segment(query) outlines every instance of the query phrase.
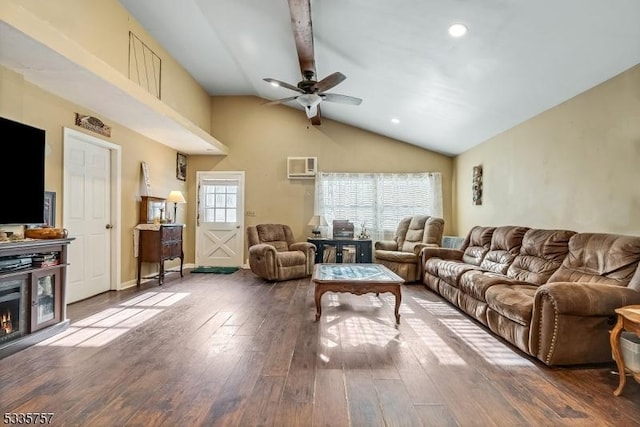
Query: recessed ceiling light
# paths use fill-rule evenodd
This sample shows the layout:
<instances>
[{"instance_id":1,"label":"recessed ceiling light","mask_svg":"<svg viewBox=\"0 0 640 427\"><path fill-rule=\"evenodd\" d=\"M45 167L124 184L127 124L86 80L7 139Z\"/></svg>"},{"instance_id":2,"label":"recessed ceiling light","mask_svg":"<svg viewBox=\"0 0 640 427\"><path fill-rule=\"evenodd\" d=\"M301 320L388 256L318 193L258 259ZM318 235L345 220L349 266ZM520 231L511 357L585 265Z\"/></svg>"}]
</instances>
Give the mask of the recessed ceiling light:
<instances>
[{"instance_id":1,"label":"recessed ceiling light","mask_svg":"<svg viewBox=\"0 0 640 427\"><path fill-rule=\"evenodd\" d=\"M401 121L397 118L392 118L391 121L393 124L399 124L400 122Z\"/></svg>"},{"instance_id":2,"label":"recessed ceiling light","mask_svg":"<svg viewBox=\"0 0 640 427\"><path fill-rule=\"evenodd\" d=\"M449 34L453 37L461 37L465 35L467 33L468 29L466 25L459 23L455 23L450 26L448 32L449 30Z\"/></svg>"}]
</instances>

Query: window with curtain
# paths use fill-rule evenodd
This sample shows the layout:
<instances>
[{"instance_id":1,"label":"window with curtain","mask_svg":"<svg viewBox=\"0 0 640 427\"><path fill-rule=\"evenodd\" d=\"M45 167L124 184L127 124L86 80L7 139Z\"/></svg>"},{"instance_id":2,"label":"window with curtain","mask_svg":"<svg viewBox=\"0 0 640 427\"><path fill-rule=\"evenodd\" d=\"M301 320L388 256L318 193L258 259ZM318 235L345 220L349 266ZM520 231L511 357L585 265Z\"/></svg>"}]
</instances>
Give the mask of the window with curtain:
<instances>
[{"instance_id":1,"label":"window with curtain","mask_svg":"<svg viewBox=\"0 0 640 427\"><path fill-rule=\"evenodd\" d=\"M391 238L394 234L398 224L402 218L418 214L443 217L441 173L333 173L319 172L316 178L315 205L315 213L324 216L330 227L334 219L345 219L353 222L357 234L364 223L371 238L375 240Z\"/></svg>"}]
</instances>

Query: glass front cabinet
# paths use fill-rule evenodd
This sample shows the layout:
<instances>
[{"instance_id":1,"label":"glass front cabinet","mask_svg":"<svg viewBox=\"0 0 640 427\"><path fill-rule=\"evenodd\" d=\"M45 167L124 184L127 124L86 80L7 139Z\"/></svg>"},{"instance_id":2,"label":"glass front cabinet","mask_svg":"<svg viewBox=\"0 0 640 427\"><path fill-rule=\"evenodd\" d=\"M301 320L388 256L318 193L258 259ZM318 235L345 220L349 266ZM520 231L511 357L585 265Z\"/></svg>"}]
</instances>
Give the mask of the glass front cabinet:
<instances>
[{"instance_id":1,"label":"glass front cabinet","mask_svg":"<svg viewBox=\"0 0 640 427\"><path fill-rule=\"evenodd\" d=\"M61 283L61 277L60 268L52 268L35 271L32 275L32 279L31 306L32 304L30 330L33 332L45 327L58 323L62 320L62 306Z\"/></svg>"}]
</instances>

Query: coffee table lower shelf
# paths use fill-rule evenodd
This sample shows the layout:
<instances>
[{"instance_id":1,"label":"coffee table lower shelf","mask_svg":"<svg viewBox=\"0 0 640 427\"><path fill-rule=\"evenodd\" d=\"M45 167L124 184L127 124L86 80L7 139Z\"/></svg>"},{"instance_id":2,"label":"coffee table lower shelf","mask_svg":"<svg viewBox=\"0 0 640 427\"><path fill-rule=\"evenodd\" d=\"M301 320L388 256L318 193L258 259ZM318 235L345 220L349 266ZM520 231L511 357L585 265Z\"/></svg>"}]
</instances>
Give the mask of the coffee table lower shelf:
<instances>
[{"instance_id":1,"label":"coffee table lower shelf","mask_svg":"<svg viewBox=\"0 0 640 427\"><path fill-rule=\"evenodd\" d=\"M401 285L405 281L400 277L381 264L315 264L312 279L315 285L316 322L321 318L321 296L327 292L335 292L350 293L356 295L362 295L368 293L379 293L391 292L395 297L395 311L396 324L400 323L399 309L401 302Z\"/></svg>"}]
</instances>

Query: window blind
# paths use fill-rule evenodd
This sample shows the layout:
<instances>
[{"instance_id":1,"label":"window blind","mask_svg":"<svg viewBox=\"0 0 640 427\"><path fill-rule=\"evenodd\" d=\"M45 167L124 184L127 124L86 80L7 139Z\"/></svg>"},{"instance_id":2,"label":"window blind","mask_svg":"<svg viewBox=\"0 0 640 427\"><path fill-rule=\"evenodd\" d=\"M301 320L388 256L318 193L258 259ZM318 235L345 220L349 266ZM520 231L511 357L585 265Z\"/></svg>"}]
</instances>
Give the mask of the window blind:
<instances>
[{"instance_id":1,"label":"window blind","mask_svg":"<svg viewBox=\"0 0 640 427\"><path fill-rule=\"evenodd\" d=\"M334 219L346 219L353 222L358 233L362 226L366 227L370 237L376 240L390 238L395 232L398 224L402 218L419 214L442 217L442 193L441 174L436 172L432 173L335 173L319 172L316 178L315 213L324 216L330 227Z\"/></svg>"}]
</instances>

